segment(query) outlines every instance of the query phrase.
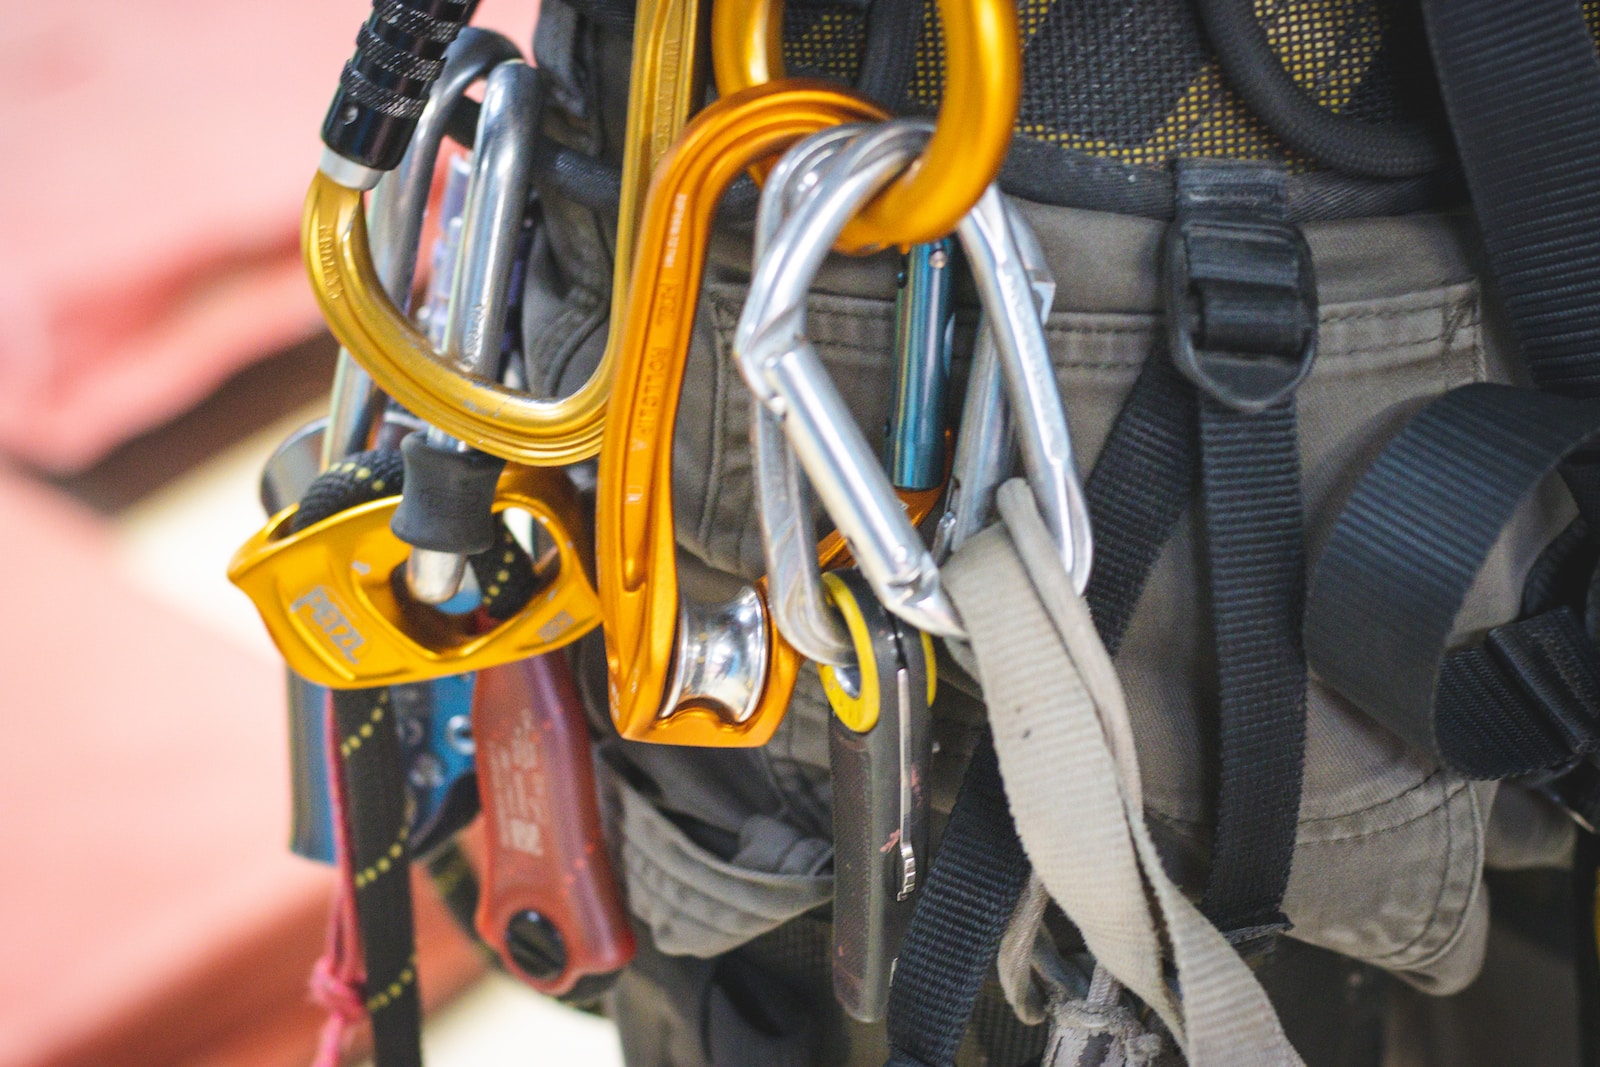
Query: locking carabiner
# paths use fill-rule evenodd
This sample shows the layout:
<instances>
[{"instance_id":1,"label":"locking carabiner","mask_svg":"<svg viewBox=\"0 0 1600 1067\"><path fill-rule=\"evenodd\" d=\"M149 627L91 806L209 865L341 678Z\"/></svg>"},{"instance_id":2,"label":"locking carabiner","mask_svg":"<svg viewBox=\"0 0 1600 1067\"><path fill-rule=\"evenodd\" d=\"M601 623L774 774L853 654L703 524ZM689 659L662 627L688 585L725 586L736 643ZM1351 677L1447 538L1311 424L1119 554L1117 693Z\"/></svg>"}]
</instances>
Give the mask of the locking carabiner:
<instances>
[{"instance_id":1,"label":"locking carabiner","mask_svg":"<svg viewBox=\"0 0 1600 1067\"><path fill-rule=\"evenodd\" d=\"M1009 148L1020 99L1021 51L1015 4L1009 0L937 0L943 34L946 81L934 132L920 156L853 219L838 237L838 248L858 254L934 241L949 234L998 175ZM718 88L724 95L784 77L781 44L782 0L719 0L713 7L713 60Z\"/></svg>"},{"instance_id":2,"label":"locking carabiner","mask_svg":"<svg viewBox=\"0 0 1600 1067\"><path fill-rule=\"evenodd\" d=\"M312 286L331 331L391 397L435 427L487 453L528 466L565 465L591 457L598 451L620 344L616 330L590 380L574 393L558 400L538 399L488 378L467 373L436 357L427 340L383 292L372 264L360 191L369 174L333 153L313 179L306 201L302 230L302 248ZM703 63L699 62L699 0L649 0L640 7L624 155L612 319L619 323L626 298L632 233L646 183L660 158L676 138L701 92Z\"/></svg>"},{"instance_id":3,"label":"locking carabiner","mask_svg":"<svg viewBox=\"0 0 1600 1067\"><path fill-rule=\"evenodd\" d=\"M470 87L503 61L520 58L519 49L503 35L484 29L465 27L446 53L443 72L432 88L409 145L398 167L379 181L370 198L372 257L385 291L401 312L408 310L426 209L432 188L437 161L451 118ZM326 468L346 455L368 449L383 401L372 379L347 350L341 347L336 365L327 429L323 439L322 468Z\"/></svg>"},{"instance_id":4,"label":"locking carabiner","mask_svg":"<svg viewBox=\"0 0 1600 1067\"><path fill-rule=\"evenodd\" d=\"M307 680L333 688L377 687L459 674L558 649L599 624L599 602L589 574L589 556L577 491L563 474L543 469L509 466L501 477L493 507L496 514L512 509L528 512L555 548L536 568L545 583L519 612L487 632L480 632L470 616L451 616L411 601L396 585L411 548L392 534L389 525L400 498L394 495L342 511L299 532L289 533L298 505L284 509L238 550L229 566L228 578L250 596L287 665Z\"/></svg>"},{"instance_id":5,"label":"locking carabiner","mask_svg":"<svg viewBox=\"0 0 1600 1067\"><path fill-rule=\"evenodd\" d=\"M643 218L623 332L623 348L601 453L596 515L599 590L604 614L613 716L620 733L632 739L696 745L747 746L763 744L782 719L799 665L799 655L777 634L760 591L748 586L715 615L680 595L671 494L672 435L710 226L721 192L742 170L822 128L883 117L875 105L826 84L789 82L747 90L716 102L691 124L655 175ZM706 646L711 639L725 639L712 655Z\"/></svg>"}]
</instances>

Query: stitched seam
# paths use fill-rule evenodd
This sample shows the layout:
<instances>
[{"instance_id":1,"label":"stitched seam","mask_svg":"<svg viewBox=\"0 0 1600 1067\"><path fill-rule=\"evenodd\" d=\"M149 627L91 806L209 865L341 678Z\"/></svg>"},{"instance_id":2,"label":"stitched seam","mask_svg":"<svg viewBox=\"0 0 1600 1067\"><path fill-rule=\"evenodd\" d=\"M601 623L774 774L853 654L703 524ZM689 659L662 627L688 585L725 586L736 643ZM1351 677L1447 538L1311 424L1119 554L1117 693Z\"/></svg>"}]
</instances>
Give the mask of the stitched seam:
<instances>
[{"instance_id":1,"label":"stitched seam","mask_svg":"<svg viewBox=\"0 0 1600 1067\"><path fill-rule=\"evenodd\" d=\"M409 835L409 826L403 821L395 840L380 858L355 874L352 881L356 888L363 888L375 881L381 875L393 870L403 869L401 862Z\"/></svg>"},{"instance_id":2,"label":"stitched seam","mask_svg":"<svg viewBox=\"0 0 1600 1067\"><path fill-rule=\"evenodd\" d=\"M386 988L366 999L366 1007L369 1013L383 1010L399 998L406 988L414 984L416 977L416 957L414 953L407 964Z\"/></svg>"},{"instance_id":3,"label":"stitched seam","mask_svg":"<svg viewBox=\"0 0 1600 1067\"><path fill-rule=\"evenodd\" d=\"M1445 772L1437 767L1402 792L1364 807L1335 815L1328 815L1299 819L1298 823L1302 825L1343 820L1352 816L1374 812L1398 803L1427 787ZM1458 784L1458 788L1465 787Z\"/></svg>"},{"instance_id":4,"label":"stitched seam","mask_svg":"<svg viewBox=\"0 0 1600 1067\"><path fill-rule=\"evenodd\" d=\"M388 698L386 690L382 690L367 720L356 732L346 737L340 744L340 755L347 759L354 752L360 748L364 740L371 737L376 726L383 721Z\"/></svg>"},{"instance_id":5,"label":"stitched seam","mask_svg":"<svg viewBox=\"0 0 1600 1067\"><path fill-rule=\"evenodd\" d=\"M1460 785L1452 791L1443 795L1440 802L1410 818L1400 822L1364 830L1341 833L1306 841L1308 845L1326 844L1367 840L1375 837L1404 831L1413 825L1427 819L1448 808L1452 801L1467 787Z\"/></svg>"}]
</instances>

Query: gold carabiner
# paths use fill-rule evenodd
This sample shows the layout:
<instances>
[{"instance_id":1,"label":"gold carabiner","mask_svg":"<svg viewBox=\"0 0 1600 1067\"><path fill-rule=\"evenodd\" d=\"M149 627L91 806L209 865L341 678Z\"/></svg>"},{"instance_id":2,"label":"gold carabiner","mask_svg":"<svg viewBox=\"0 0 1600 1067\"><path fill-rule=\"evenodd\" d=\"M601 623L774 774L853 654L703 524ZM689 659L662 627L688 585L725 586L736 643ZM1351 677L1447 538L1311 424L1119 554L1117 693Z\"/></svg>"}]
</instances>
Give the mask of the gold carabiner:
<instances>
[{"instance_id":1,"label":"gold carabiner","mask_svg":"<svg viewBox=\"0 0 1600 1067\"><path fill-rule=\"evenodd\" d=\"M604 619L613 716L620 734L633 739L695 745L750 746L764 744L783 717L801 658L779 635L761 594L760 612L767 652L756 705L746 714L692 693L666 704L669 683L682 682L677 654L681 610L671 490L671 454L676 412L711 223L723 190L740 172L818 130L845 122L882 120L879 108L845 90L823 83L791 81L753 88L722 98L694 120L658 170L643 215L627 312L621 330L623 347L600 458L596 520L599 590Z\"/></svg>"},{"instance_id":2,"label":"gold carabiner","mask_svg":"<svg viewBox=\"0 0 1600 1067\"><path fill-rule=\"evenodd\" d=\"M600 623L599 602L589 570L589 553L577 492L560 472L508 465L497 488L494 512L516 509L528 512L555 545L554 557L537 564L536 571L548 580L518 613L487 632L478 631L471 616L450 616L397 595L395 576L412 550L388 528L400 497L392 496L348 509L291 535L288 531L297 507L285 508L237 551L227 576L251 598L288 666L309 681L333 688L357 688L415 682L478 670L551 651L576 640Z\"/></svg>"},{"instance_id":3,"label":"gold carabiner","mask_svg":"<svg viewBox=\"0 0 1600 1067\"><path fill-rule=\"evenodd\" d=\"M998 174L1010 145L1020 99L1021 51L1014 0L937 0L943 32L946 79L935 130L921 156L845 228L836 246L842 252L861 254L936 240L951 233ZM718 90L725 95L784 77L781 40L782 0L717 0L713 9L713 64Z\"/></svg>"},{"instance_id":4,"label":"gold carabiner","mask_svg":"<svg viewBox=\"0 0 1600 1067\"><path fill-rule=\"evenodd\" d=\"M558 400L539 400L490 380L468 375L438 359L427 339L387 296L377 278L370 255L361 194L318 171L308 192L303 219L302 250L314 291L331 331L385 392L428 423L481 450L516 463L539 466L567 465L597 453L619 347L616 330L590 380L572 395ZM650 175L678 135L703 91L699 0L642 0L639 8L624 155L613 290L613 322L620 320L627 289L634 232Z\"/></svg>"}]
</instances>

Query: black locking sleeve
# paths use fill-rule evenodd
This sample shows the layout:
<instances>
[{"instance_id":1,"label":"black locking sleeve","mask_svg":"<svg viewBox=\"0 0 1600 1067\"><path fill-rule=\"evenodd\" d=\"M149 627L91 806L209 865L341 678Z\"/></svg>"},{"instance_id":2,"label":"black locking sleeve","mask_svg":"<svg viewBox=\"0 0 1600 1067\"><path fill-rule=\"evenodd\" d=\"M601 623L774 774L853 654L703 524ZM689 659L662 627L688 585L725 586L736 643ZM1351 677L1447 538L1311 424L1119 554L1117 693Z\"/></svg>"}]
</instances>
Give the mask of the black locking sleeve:
<instances>
[{"instance_id":1,"label":"black locking sleeve","mask_svg":"<svg viewBox=\"0 0 1600 1067\"><path fill-rule=\"evenodd\" d=\"M469 20L477 0L373 0L372 14L358 33L355 53L344 66L339 85L324 122L322 136L326 146L347 159L378 170L391 170L400 163L433 84L442 71L445 50Z\"/></svg>"},{"instance_id":2,"label":"black locking sleeve","mask_svg":"<svg viewBox=\"0 0 1600 1067\"><path fill-rule=\"evenodd\" d=\"M496 526L492 510L498 480L506 461L477 451L460 451L453 447L432 444L423 430L408 435L401 444L405 467L405 486L402 499L390 523L395 536L415 547L467 556L490 550L496 544Z\"/></svg>"}]
</instances>

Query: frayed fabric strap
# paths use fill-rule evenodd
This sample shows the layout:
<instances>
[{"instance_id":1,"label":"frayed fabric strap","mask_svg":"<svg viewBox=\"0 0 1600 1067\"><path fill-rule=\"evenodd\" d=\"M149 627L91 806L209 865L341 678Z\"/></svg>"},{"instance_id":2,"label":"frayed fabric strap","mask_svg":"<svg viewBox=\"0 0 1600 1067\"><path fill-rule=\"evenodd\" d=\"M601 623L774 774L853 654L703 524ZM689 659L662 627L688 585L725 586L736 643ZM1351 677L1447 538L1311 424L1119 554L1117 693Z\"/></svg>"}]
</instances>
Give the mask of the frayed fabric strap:
<instances>
[{"instance_id":1,"label":"frayed fabric strap","mask_svg":"<svg viewBox=\"0 0 1600 1067\"><path fill-rule=\"evenodd\" d=\"M1167 876L1141 815L1125 698L1084 603L1050 550L1050 539L1025 483L1013 479L996 496L1003 523L969 540L945 570L945 580L972 637L971 654L988 703L994 747L1019 839L1037 874L1106 971L1152 1007L1167 1025L1193 1067L1299 1067L1303 1062L1289 1043L1261 986L1244 960ZM1177 983L1167 984L1161 931L1170 945Z\"/></svg>"}]
</instances>

